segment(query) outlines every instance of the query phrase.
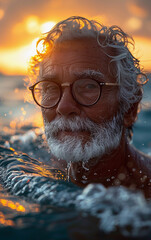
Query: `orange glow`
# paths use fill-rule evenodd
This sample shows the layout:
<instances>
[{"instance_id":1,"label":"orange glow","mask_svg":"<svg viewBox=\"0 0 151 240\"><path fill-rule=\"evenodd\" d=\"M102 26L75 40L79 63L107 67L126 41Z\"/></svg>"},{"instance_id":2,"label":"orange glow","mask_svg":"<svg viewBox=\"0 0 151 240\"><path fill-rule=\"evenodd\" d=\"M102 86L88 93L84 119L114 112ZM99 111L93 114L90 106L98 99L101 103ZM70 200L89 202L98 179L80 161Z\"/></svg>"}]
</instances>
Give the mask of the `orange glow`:
<instances>
[{"instance_id":1,"label":"orange glow","mask_svg":"<svg viewBox=\"0 0 151 240\"><path fill-rule=\"evenodd\" d=\"M14 226L14 224L12 220L6 220L4 215L1 211L0 214L0 224L6 226Z\"/></svg>"},{"instance_id":2,"label":"orange glow","mask_svg":"<svg viewBox=\"0 0 151 240\"><path fill-rule=\"evenodd\" d=\"M147 14L144 9L138 6L131 2L129 2L128 7L131 13L135 15L136 16L141 17L145 17Z\"/></svg>"},{"instance_id":3,"label":"orange glow","mask_svg":"<svg viewBox=\"0 0 151 240\"><path fill-rule=\"evenodd\" d=\"M21 110L23 115L25 116L26 114L26 112L22 106Z\"/></svg>"},{"instance_id":4,"label":"orange glow","mask_svg":"<svg viewBox=\"0 0 151 240\"><path fill-rule=\"evenodd\" d=\"M12 120L11 120L9 124L10 128L9 128L5 126L3 126L3 132L7 134L14 134L16 129L19 129L23 127L24 126L28 126L28 125L39 128L40 126L40 129L43 125L43 122L42 115L40 111L35 112L34 111L32 115L28 116L25 115L27 115L26 112L22 106L21 111L21 115L17 117Z\"/></svg>"},{"instance_id":5,"label":"orange glow","mask_svg":"<svg viewBox=\"0 0 151 240\"><path fill-rule=\"evenodd\" d=\"M141 65L144 67L145 71L151 71L151 39L144 38L138 37L134 37L135 43L135 53L136 55L140 60Z\"/></svg>"},{"instance_id":6,"label":"orange glow","mask_svg":"<svg viewBox=\"0 0 151 240\"><path fill-rule=\"evenodd\" d=\"M10 147L10 150L15 151L14 149Z\"/></svg>"},{"instance_id":7,"label":"orange glow","mask_svg":"<svg viewBox=\"0 0 151 240\"><path fill-rule=\"evenodd\" d=\"M0 9L0 21L3 17L4 15L4 10L2 9Z\"/></svg>"},{"instance_id":8,"label":"orange glow","mask_svg":"<svg viewBox=\"0 0 151 240\"><path fill-rule=\"evenodd\" d=\"M38 112L33 115L31 116L30 117L27 121L27 122L32 123L33 126L36 127L42 127L43 125L43 121L41 112Z\"/></svg>"},{"instance_id":9,"label":"orange glow","mask_svg":"<svg viewBox=\"0 0 151 240\"><path fill-rule=\"evenodd\" d=\"M42 175L44 177L49 177L53 179L60 180L58 179L66 180L66 176L59 170L57 170L54 172L52 172L48 169L42 168L44 167L36 164L35 163L34 168L36 171L36 173L32 173L32 176L37 176L41 175L40 176ZM25 159L20 158L17 158L18 161L26 164L27 163L23 160ZM30 178L27 182L28 183L30 182Z\"/></svg>"},{"instance_id":10,"label":"orange glow","mask_svg":"<svg viewBox=\"0 0 151 240\"><path fill-rule=\"evenodd\" d=\"M13 201L5 199L0 199L0 203L2 206L10 208L19 212L25 212L26 210L24 207L17 202L15 204Z\"/></svg>"},{"instance_id":11,"label":"orange glow","mask_svg":"<svg viewBox=\"0 0 151 240\"><path fill-rule=\"evenodd\" d=\"M38 39L34 39L31 44L27 45L23 47L18 48L9 50L7 49L0 49L0 64L1 68L0 71L2 71L6 74L26 74L27 66L28 66L28 62L31 56L36 54L36 43Z\"/></svg>"},{"instance_id":12,"label":"orange glow","mask_svg":"<svg viewBox=\"0 0 151 240\"><path fill-rule=\"evenodd\" d=\"M127 24L126 28L127 26L129 30L137 30L141 28L142 27L142 23L141 19L134 17L130 18L127 22Z\"/></svg>"},{"instance_id":13,"label":"orange glow","mask_svg":"<svg viewBox=\"0 0 151 240\"><path fill-rule=\"evenodd\" d=\"M11 129L8 127L5 126L2 128L3 132L4 133L12 135L15 133L15 129Z\"/></svg>"},{"instance_id":14,"label":"orange glow","mask_svg":"<svg viewBox=\"0 0 151 240\"><path fill-rule=\"evenodd\" d=\"M11 208L9 209L16 210L18 212L24 212L26 211L25 207L20 204L21 203L10 201L12 200L2 199L1 197L0 201L0 205L2 205L4 207ZM12 220L10 220L6 219L4 214L1 211L0 213L0 224L7 226L14 226L14 224Z\"/></svg>"},{"instance_id":15,"label":"orange glow","mask_svg":"<svg viewBox=\"0 0 151 240\"><path fill-rule=\"evenodd\" d=\"M6 74L25 74L27 73L28 61L32 55L36 54L36 45L37 39L34 39L31 44L28 45L21 48L9 50L4 50L0 49L0 64L1 68L0 71L1 71ZM141 52L140 60L141 60L144 67L147 71L150 71L151 69L151 62L149 61L151 58L151 39L147 38L134 37L136 46L136 49L139 49L139 52Z\"/></svg>"},{"instance_id":16,"label":"orange glow","mask_svg":"<svg viewBox=\"0 0 151 240\"><path fill-rule=\"evenodd\" d=\"M22 33L23 37L23 39L26 33L31 34L36 38L29 44L19 47L9 49L7 48L0 48L0 72L10 75L12 74L17 75L21 74L26 75L27 73L28 64L30 57L36 54L36 43L38 39L38 36L45 32L50 31L51 28L55 25L55 21L40 22L40 18L36 16L28 16L20 23L19 23L13 27L12 31L18 33L18 32ZM147 38L137 38L139 37L135 38L136 46L140 48L141 49L142 63L147 71L151 71L151 65L148 61L149 58L150 60L151 52L151 39ZM127 29L128 30L132 30L132 31L140 29L142 25L142 18L139 18L139 16L145 16L145 14L144 10L133 4L131 4L127 7L129 7L131 12L135 12L134 16L128 19L125 25ZM97 20L107 23L107 19L106 15L100 15L102 16L97 16L93 18ZM4 12L1 8L0 11L0 16L5 13Z\"/></svg>"},{"instance_id":17,"label":"orange glow","mask_svg":"<svg viewBox=\"0 0 151 240\"><path fill-rule=\"evenodd\" d=\"M14 93L18 93L19 91L19 89L17 87L14 91Z\"/></svg>"},{"instance_id":18,"label":"orange glow","mask_svg":"<svg viewBox=\"0 0 151 240\"><path fill-rule=\"evenodd\" d=\"M14 120L13 119L10 123L10 127L14 129L16 129L16 121Z\"/></svg>"},{"instance_id":19,"label":"orange glow","mask_svg":"<svg viewBox=\"0 0 151 240\"><path fill-rule=\"evenodd\" d=\"M39 26L38 17L34 16L29 16L26 20L26 30L30 33L32 33L39 32Z\"/></svg>"},{"instance_id":20,"label":"orange glow","mask_svg":"<svg viewBox=\"0 0 151 240\"><path fill-rule=\"evenodd\" d=\"M31 57L32 56L36 54L36 44L39 38L37 37L29 44L21 47L10 49L6 49L0 48L0 71L4 73L4 74L13 75L27 75L28 63ZM38 18L35 16L29 16L23 23L19 23L13 27L13 32L14 34L19 32L23 34L25 30L29 33L37 33L37 36L40 36L42 32L43 33L49 31L55 24L55 22L51 21L40 24ZM42 46L43 45L39 44L40 49L38 50L41 50Z\"/></svg>"},{"instance_id":21,"label":"orange glow","mask_svg":"<svg viewBox=\"0 0 151 240\"><path fill-rule=\"evenodd\" d=\"M41 33L45 33L49 31L51 30L49 29L52 29L56 23L52 21L47 22L43 23L40 27Z\"/></svg>"},{"instance_id":22,"label":"orange glow","mask_svg":"<svg viewBox=\"0 0 151 240\"><path fill-rule=\"evenodd\" d=\"M13 34L24 34L28 33L33 35L33 34L37 33L39 36L40 32L40 27L39 20L37 16L29 16L21 22L18 23L13 26L12 30Z\"/></svg>"}]
</instances>

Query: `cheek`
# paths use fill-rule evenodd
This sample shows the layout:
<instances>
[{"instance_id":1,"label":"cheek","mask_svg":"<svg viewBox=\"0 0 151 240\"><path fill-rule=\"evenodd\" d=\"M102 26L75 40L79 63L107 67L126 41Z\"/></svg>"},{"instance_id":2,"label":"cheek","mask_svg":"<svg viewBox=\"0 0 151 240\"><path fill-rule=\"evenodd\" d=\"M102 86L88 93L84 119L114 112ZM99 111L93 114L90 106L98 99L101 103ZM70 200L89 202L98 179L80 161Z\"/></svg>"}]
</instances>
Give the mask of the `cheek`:
<instances>
[{"instance_id":1,"label":"cheek","mask_svg":"<svg viewBox=\"0 0 151 240\"><path fill-rule=\"evenodd\" d=\"M88 118L92 121L99 124L105 120L103 119L107 119L107 111L104 111L101 106L101 108L100 108L99 106L92 109L89 109L85 110L85 113Z\"/></svg>"},{"instance_id":2,"label":"cheek","mask_svg":"<svg viewBox=\"0 0 151 240\"><path fill-rule=\"evenodd\" d=\"M51 122L56 116L56 111L53 109L42 109L42 113L43 119L47 121L47 122Z\"/></svg>"},{"instance_id":3,"label":"cheek","mask_svg":"<svg viewBox=\"0 0 151 240\"><path fill-rule=\"evenodd\" d=\"M97 104L87 109L85 109L85 112L88 118L96 123L103 123L105 119L106 120L110 120L116 115L119 110L119 102L118 97L117 99L115 95L114 98L106 98L105 100L101 100L101 98Z\"/></svg>"}]
</instances>

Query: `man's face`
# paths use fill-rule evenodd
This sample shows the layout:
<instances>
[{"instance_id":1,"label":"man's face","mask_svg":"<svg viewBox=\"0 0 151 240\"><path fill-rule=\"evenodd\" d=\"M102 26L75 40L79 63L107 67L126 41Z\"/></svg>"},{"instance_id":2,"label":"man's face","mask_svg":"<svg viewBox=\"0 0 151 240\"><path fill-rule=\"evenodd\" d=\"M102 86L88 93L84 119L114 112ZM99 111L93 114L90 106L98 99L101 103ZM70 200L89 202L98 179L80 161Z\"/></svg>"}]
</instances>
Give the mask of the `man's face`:
<instances>
[{"instance_id":1,"label":"man's face","mask_svg":"<svg viewBox=\"0 0 151 240\"><path fill-rule=\"evenodd\" d=\"M71 84L78 79L84 78L88 78L96 80L102 82L115 82L115 80L108 77L108 61L107 56L103 53L95 40L81 39L83 40L79 40L67 41L62 43L55 47L49 59L43 63L42 75L42 79L49 79L54 81L60 84L65 83L69 83ZM58 104L54 108L46 109L42 109L42 112L45 124L51 123L53 120L58 119L71 120L77 117L82 120L87 119L100 126L104 126L105 123L112 121L113 117L116 116L119 110L119 91L118 87L104 86L102 89L101 97L95 105L87 107L81 105L73 99L71 92L70 87L62 87L62 96ZM74 137L82 139L82 144L85 144L92 139L92 133L90 133L88 129L76 130L64 129L60 130L55 134L55 138L60 141L63 141L69 137L71 138Z\"/></svg>"}]
</instances>

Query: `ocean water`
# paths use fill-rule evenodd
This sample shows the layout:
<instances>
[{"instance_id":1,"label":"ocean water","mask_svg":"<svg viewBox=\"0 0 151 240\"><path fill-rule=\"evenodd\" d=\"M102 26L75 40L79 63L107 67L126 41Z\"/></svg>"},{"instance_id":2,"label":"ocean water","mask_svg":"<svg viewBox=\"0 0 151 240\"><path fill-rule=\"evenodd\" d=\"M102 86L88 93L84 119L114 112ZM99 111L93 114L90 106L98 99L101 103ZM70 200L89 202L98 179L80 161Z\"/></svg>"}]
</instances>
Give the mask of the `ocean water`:
<instances>
[{"instance_id":1,"label":"ocean water","mask_svg":"<svg viewBox=\"0 0 151 240\"><path fill-rule=\"evenodd\" d=\"M40 113L38 108L30 103L24 101L26 89L24 85L22 76L0 76L0 125L1 129L0 144L0 239L29 239L68 240L110 239L151 239L151 201L146 201L142 193L138 192L133 192L123 187L114 187L106 189L100 184L90 184L83 189L72 184L61 171L51 168L51 158L44 136L41 126ZM142 111L138 114L138 119L134 127L134 134L132 144L145 153L151 155L151 85L149 82L144 88L144 97L142 103Z\"/></svg>"}]
</instances>

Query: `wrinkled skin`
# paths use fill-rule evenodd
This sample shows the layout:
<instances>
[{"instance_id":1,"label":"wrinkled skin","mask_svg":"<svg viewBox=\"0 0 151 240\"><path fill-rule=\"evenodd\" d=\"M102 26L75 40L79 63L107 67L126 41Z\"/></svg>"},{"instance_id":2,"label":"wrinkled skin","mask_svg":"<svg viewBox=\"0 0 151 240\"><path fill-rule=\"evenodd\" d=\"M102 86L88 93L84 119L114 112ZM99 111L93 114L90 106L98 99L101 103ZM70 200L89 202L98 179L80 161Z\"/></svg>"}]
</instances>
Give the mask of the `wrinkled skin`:
<instances>
[{"instance_id":1,"label":"wrinkled skin","mask_svg":"<svg viewBox=\"0 0 151 240\"><path fill-rule=\"evenodd\" d=\"M128 144L125 134L125 129L133 124L137 116L137 110L138 104L135 104L123 117L123 127L121 140L119 146L115 149L107 154L102 158L92 159L83 167L81 162L71 164L69 172L70 178L76 185L84 186L92 182L104 184L106 187L116 185L114 186L123 185L129 187L132 189L142 189L147 197L151 197L150 188L150 179L151 175L150 166L150 158ZM59 43L54 49L50 58L44 61L42 72L42 78L49 78L60 83L68 82L69 83L73 83L76 79L74 73L80 71L87 69L92 69L101 71L104 75L104 82L115 82L115 80L108 76L108 58L101 50L94 39L82 39L80 40L75 40ZM49 123L57 117L71 118L75 116L79 116L82 118L88 118L96 123L100 124L113 118L113 117L119 110L119 87L109 87L103 88L102 94L100 100L94 105L90 107L86 107L79 104L72 97L69 86L63 89L63 94L61 99L57 106L51 109L42 109L43 118ZM58 134L58 139L62 139L63 136L81 135L84 140L83 144L89 140L90 136L89 132L72 132L60 131ZM67 164L65 159L58 161L54 156L54 161L53 165L67 174Z\"/></svg>"}]
</instances>

